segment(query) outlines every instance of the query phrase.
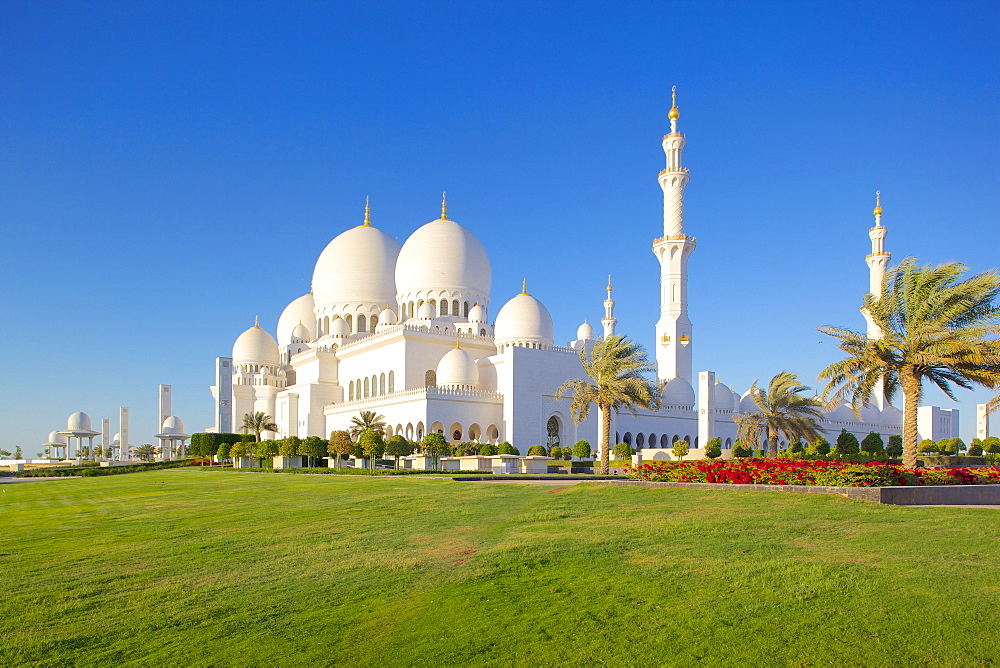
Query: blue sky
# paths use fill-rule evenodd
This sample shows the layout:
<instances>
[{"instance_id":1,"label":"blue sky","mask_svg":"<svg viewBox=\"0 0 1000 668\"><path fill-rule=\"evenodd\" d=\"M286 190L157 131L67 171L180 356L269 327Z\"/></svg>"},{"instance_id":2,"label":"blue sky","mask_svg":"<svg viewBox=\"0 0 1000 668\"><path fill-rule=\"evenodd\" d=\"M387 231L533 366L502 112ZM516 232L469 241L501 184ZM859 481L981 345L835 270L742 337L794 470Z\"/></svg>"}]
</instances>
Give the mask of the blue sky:
<instances>
[{"instance_id":1,"label":"blue sky","mask_svg":"<svg viewBox=\"0 0 1000 668\"><path fill-rule=\"evenodd\" d=\"M741 392L753 381L790 368L810 382L837 352L814 328L825 323L863 328L858 306L867 284L868 231L875 189L881 189L893 260L912 255L927 263L961 260L977 271L998 266L1000 6L996 2L549 3L88 3L12 1L0 5L0 224L5 253L0 268L3 433L0 448L21 444L28 454L74 410L116 419L118 405L131 406L133 443L153 440L158 382L174 385L174 410L193 432L211 424L212 363L257 316L271 330L285 304L308 290L313 264L327 241L361 220L365 196L371 196L374 223L400 240L437 215L441 190L449 192L449 214L478 235L492 257L494 314L524 279L553 314L559 342L570 340L581 320L599 321L606 274L613 273L620 329L650 347L657 313L658 267L649 246L663 231L658 182L671 85L677 84L688 147L687 229L699 241L689 269L696 370L712 369ZM962 392L960 403L964 438L974 436L974 405L990 392Z\"/></svg>"}]
</instances>

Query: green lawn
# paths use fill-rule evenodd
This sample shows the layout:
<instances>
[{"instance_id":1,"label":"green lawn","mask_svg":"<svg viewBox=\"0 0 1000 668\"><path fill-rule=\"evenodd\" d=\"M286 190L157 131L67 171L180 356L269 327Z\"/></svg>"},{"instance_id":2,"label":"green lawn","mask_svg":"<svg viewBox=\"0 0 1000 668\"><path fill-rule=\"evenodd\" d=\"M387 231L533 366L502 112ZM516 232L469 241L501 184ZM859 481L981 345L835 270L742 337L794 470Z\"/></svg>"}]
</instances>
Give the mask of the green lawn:
<instances>
[{"instance_id":1,"label":"green lawn","mask_svg":"<svg viewBox=\"0 0 1000 668\"><path fill-rule=\"evenodd\" d=\"M607 664L612 665L982 665L1000 658L995 616L1000 607L1000 511L882 506L827 496L763 492L463 483L442 479L287 476L170 470L96 478L0 485L0 664L281 665Z\"/></svg>"}]
</instances>

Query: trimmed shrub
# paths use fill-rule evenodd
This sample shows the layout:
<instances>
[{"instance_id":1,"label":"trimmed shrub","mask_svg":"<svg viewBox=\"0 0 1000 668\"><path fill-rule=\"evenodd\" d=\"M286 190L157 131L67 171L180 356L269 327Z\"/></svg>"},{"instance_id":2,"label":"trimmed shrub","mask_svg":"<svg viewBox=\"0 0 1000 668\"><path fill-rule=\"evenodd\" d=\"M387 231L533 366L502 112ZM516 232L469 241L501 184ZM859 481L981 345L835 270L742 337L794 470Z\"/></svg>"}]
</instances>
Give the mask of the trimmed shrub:
<instances>
[{"instance_id":1,"label":"trimmed shrub","mask_svg":"<svg viewBox=\"0 0 1000 668\"><path fill-rule=\"evenodd\" d=\"M527 452L527 456L546 456L546 451L544 446L540 445L534 445L529 448Z\"/></svg>"},{"instance_id":2,"label":"trimmed shrub","mask_svg":"<svg viewBox=\"0 0 1000 668\"><path fill-rule=\"evenodd\" d=\"M855 435L843 428L837 439L833 454L841 456L846 455L858 455L860 451L859 443Z\"/></svg>"},{"instance_id":3,"label":"trimmed shrub","mask_svg":"<svg viewBox=\"0 0 1000 668\"><path fill-rule=\"evenodd\" d=\"M722 456L722 440L718 437L714 437L707 442L705 449L705 456L711 459L715 459Z\"/></svg>"},{"instance_id":4,"label":"trimmed shrub","mask_svg":"<svg viewBox=\"0 0 1000 668\"><path fill-rule=\"evenodd\" d=\"M482 445L479 450L479 455L484 456L492 456L498 454L497 449L491 444L487 443Z\"/></svg>"},{"instance_id":5,"label":"trimmed shrub","mask_svg":"<svg viewBox=\"0 0 1000 668\"><path fill-rule=\"evenodd\" d=\"M733 450L733 458L747 458L751 457L753 453L752 450L744 445L743 441L738 440L734 443Z\"/></svg>"},{"instance_id":6,"label":"trimmed shrub","mask_svg":"<svg viewBox=\"0 0 1000 668\"><path fill-rule=\"evenodd\" d=\"M863 439L860 445L860 451L870 455L874 455L878 453L884 452L884 443L880 435L876 432L872 431Z\"/></svg>"},{"instance_id":7,"label":"trimmed shrub","mask_svg":"<svg viewBox=\"0 0 1000 668\"><path fill-rule=\"evenodd\" d=\"M579 440L573 447L573 455L580 459L588 459L591 455L591 446L589 442L585 440Z\"/></svg>"},{"instance_id":8,"label":"trimmed shrub","mask_svg":"<svg viewBox=\"0 0 1000 668\"><path fill-rule=\"evenodd\" d=\"M505 441L499 445L497 450L497 454L520 455L519 450L508 442Z\"/></svg>"},{"instance_id":9,"label":"trimmed shrub","mask_svg":"<svg viewBox=\"0 0 1000 668\"><path fill-rule=\"evenodd\" d=\"M635 454L635 450L627 443L622 442L614 446L612 453L617 460L626 460Z\"/></svg>"},{"instance_id":10,"label":"trimmed shrub","mask_svg":"<svg viewBox=\"0 0 1000 668\"><path fill-rule=\"evenodd\" d=\"M894 434L890 436L885 449L887 456L894 458L902 457L903 452L903 443L902 436L898 434Z\"/></svg>"},{"instance_id":11,"label":"trimmed shrub","mask_svg":"<svg viewBox=\"0 0 1000 668\"><path fill-rule=\"evenodd\" d=\"M822 436L819 436L811 443L806 454L824 457L830 453L831 447L827 439Z\"/></svg>"}]
</instances>

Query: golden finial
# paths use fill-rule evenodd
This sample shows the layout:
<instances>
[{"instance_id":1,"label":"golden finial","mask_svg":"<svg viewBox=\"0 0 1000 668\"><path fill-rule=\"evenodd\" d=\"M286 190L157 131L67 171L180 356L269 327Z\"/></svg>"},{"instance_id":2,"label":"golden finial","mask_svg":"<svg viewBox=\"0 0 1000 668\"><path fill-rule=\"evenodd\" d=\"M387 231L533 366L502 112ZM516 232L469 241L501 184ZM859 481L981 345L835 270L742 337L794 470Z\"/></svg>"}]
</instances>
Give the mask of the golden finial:
<instances>
[{"instance_id":1,"label":"golden finial","mask_svg":"<svg viewBox=\"0 0 1000 668\"><path fill-rule=\"evenodd\" d=\"M260 328L259 325L259 316L255 316L255 321L254 328Z\"/></svg>"},{"instance_id":2,"label":"golden finial","mask_svg":"<svg viewBox=\"0 0 1000 668\"><path fill-rule=\"evenodd\" d=\"M456 344L455 348L456 350L460 350L460 343L459 339L456 339Z\"/></svg>"},{"instance_id":3,"label":"golden finial","mask_svg":"<svg viewBox=\"0 0 1000 668\"><path fill-rule=\"evenodd\" d=\"M527 295L526 282L526 277L522 282L522 295Z\"/></svg>"},{"instance_id":4,"label":"golden finial","mask_svg":"<svg viewBox=\"0 0 1000 668\"><path fill-rule=\"evenodd\" d=\"M447 213L446 192L442 193L441 217L442 220L448 220Z\"/></svg>"},{"instance_id":5,"label":"golden finial","mask_svg":"<svg viewBox=\"0 0 1000 668\"><path fill-rule=\"evenodd\" d=\"M370 197L366 196L366 200L363 226L371 227L370 217L370 213L369 198Z\"/></svg>"},{"instance_id":6,"label":"golden finial","mask_svg":"<svg viewBox=\"0 0 1000 668\"><path fill-rule=\"evenodd\" d=\"M874 215L878 216L882 215L882 208L880 204L880 190L876 190L876 205L873 211Z\"/></svg>"},{"instance_id":7,"label":"golden finial","mask_svg":"<svg viewBox=\"0 0 1000 668\"><path fill-rule=\"evenodd\" d=\"M607 287L606 289L608 293L611 293L613 288L612 287L611 275L609 273L608 278L608 282Z\"/></svg>"},{"instance_id":8,"label":"golden finial","mask_svg":"<svg viewBox=\"0 0 1000 668\"><path fill-rule=\"evenodd\" d=\"M670 120L675 120L679 119L680 114L677 106L676 85L672 86L672 107L667 115Z\"/></svg>"}]
</instances>

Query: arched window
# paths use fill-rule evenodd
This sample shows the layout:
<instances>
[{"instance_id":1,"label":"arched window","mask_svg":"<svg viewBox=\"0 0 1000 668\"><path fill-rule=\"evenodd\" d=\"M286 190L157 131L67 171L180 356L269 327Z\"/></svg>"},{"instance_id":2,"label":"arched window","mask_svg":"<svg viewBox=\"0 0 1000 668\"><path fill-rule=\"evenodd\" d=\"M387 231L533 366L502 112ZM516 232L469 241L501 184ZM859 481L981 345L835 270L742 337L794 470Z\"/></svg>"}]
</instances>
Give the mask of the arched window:
<instances>
[{"instance_id":1,"label":"arched window","mask_svg":"<svg viewBox=\"0 0 1000 668\"><path fill-rule=\"evenodd\" d=\"M480 336L486 336L486 331L484 328L480 330Z\"/></svg>"},{"instance_id":2,"label":"arched window","mask_svg":"<svg viewBox=\"0 0 1000 668\"><path fill-rule=\"evenodd\" d=\"M329 332L330 324L330 320L329 316L327 316L323 318L323 334L328 334Z\"/></svg>"},{"instance_id":3,"label":"arched window","mask_svg":"<svg viewBox=\"0 0 1000 668\"><path fill-rule=\"evenodd\" d=\"M394 390L394 371L390 371L388 375L388 392L393 394Z\"/></svg>"},{"instance_id":4,"label":"arched window","mask_svg":"<svg viewBox=\"0 0 1000 668\"><path fill-rule=\"evenodd\" d=\"M469 302L465 300L464 305L464 317L468 318L470 307ZM455 304L455 310L457 313L458 307L458 303L456 299L454 306Z\"/></svg>"},{"instance_id":5,"label":"arched window","mask_svg":"<svg viewBox=\"0 0 1000 668\"><path fill-rule=\"evenodd\" d=\"M635 444L637 448L642 448L645 442L645 436L640 431L636 436Z\"/></svg>"},{"instance_id":6,"label":"arched window","mask_svg":"<svg viewBox=\"0 0 1000 668\"><path fill-rule=\"evenodd\" d=\"M370 395L370 390L369 381L367 377L366 379L365 377L363 386L364 390L364 398L368 398Z\"/></svg>"},{"instance_id":7,"label":"arched window","mask_svg":"<svg viewBox=\"0 0 1000 668\"><path fill-rule=\"evenodd\" d=\"M668 438L666 434L662 434L660 440L660 447L665 449L668 445Z\"/></svg>"},{"instance_id":8,"label":"arched window","mask_svg":"<svg viewBox=\"0 0 1000 668\"><path fill-rule=\"evenodd\" d=\"M431 299L429 302L432 308L433 312L433 313L437 314L438 311L437 306L436 300Z\"/></svg>"},{"instance_id":9,"label":"arched window","mask_svg":"<svg viewBox=\"0 0 1000 668\"><path fill-rule=\"evenodd\" d=\"M630 445L632 444L632 436L630 432L626 432L622 440L622 442L624 442Z\"/></svg>"},{"instance_id":10,"label":"arched window","mask_svg":"<svg viewBox=\"0 0 1000 668\"><path fill-rule=\"evenodd\" d=\"M353 380L349 384L349 400L352 401L355 399L355 385Z\"/></svg>"},{"instance_id":11,"label":"arched window","mask_svg":"<svg viewBox=\"0 0 1000 668\"><path fill-rule=\"evenodd\" d=\"M376 327L378 323L378 316L373 314L370 318L370 328L372 333L376 332Z\"/></svg>"},{"instance_id":12,"label":"arched window","mask_svg":"<svg viewBox=\"0 0 1000 668\"><path fill-rule=\"evenodd\" d=\"M436 370L428 370L425 374L425 387L430 388L436 387Z\"/></svg>"},{"instance_id":13,"label":"arched window","mask_svg":"<svg viewBox=\"0 0 1000 668\"><path fill-rule=\"evenodd\" d=\"M378 378L374 374L371 378L371 388L372 396L374 397L378 396L377 392L378 384Z\"/></svg>"},{"instance_id":14,"label":"arched window","mask_svg":"<svg viewBox=\"0 0 1000 668\"><path fill-rule=\"evenodd\" d=\"M445 316L449 315L449 305L448 300L442 299L440 305L440 315Z\"/></svg>"},{"instance_id":15,"label":"arched window","mask_svg":"<svg viewBox=\"0 0 1000 668\"><path fill-rule=\"evenodd\" d=\"M727 449L731 449L732 445L732 440L728 437L725 442L725 448Z\"/></svg>"},{"instance_id":16,"label":"arched window","mask_svg":"<svg viewBox=\"0 0 1000 668\"><path fill-rule=\"evenodd\" d=\"M650 433L648 436L647 444L651 447L655 447L656 442L656 438L655 434Z\"/></svg>"},{"instance_id":17,"label":"arched window","mask_svg":"<svg viewBox=\"0 0 1000 668\"><path fill-rule=\"evenodd\" d=\"M684 439L689 445L689 446L692 445L692 442L689 435L686 435Z\"/></svg>"},{"instance_id":18,"label":"arched window","mask_svg":"<svg viewBox=\"0 0 1000 668\"><path fill-rule=\"evenodd\" d=\"M386 377L385 373L381 373L379 380L379 394L383 396L386 392Z\"/></svg>"},{"instance_id":19,"label":"arched window","mask_svg":"<svg viewBox=\"0 0 1000 668\"><path fill-rule=\"evenodd\" d=\"M352 317L351 315L347 315L344 319L348 327L349 333L353 332L352 325Z\"/></svg>"},{"instance_id":20,"label":"arched window","mask_svg":"<svg viewBox=\"0 0 1000 668\"><path fill-rule=\"evenodd\" d=\"M363 315L359 315L357 319L357 325L358 329L357 330L359 333L366 332L366 317Z\"/></svg>"},{"instance_id":21,"label":"arched window","mask_svg":"<svg viewBox=\"0 0 1000 668\"><path fill-rule=\"evenodd\" d=\"M676 434L671 437L671 445L672 445L677 442L681 438Z\"/></svg>"}]
</instances>

